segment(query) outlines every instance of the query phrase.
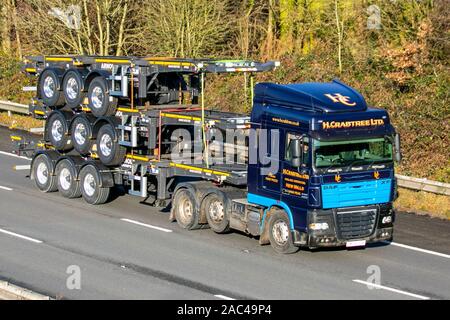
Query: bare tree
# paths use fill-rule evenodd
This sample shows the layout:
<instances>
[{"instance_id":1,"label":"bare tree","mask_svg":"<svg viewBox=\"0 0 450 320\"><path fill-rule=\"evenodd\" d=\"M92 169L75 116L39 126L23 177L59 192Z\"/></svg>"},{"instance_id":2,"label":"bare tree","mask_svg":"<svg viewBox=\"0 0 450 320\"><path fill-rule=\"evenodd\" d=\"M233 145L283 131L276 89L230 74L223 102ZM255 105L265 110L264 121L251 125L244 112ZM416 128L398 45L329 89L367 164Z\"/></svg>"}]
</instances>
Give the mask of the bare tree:
<instances>
[{"instance_id":1,"label":"bare tree","mask_svg":"<svg viewBox=\"0 0 450 320\"><path fill-rule=\"evenodd\" d=\"M225 41L229 35L230 23L229 9L227 0L153 0L144 8L146 23L145 28L146 37L141 40L145 42L145 47L147 52L151 53L175 56L180 57L197 57L206 55L210 55L221 50L226 47Z\"/></svg>"}]
</instances>

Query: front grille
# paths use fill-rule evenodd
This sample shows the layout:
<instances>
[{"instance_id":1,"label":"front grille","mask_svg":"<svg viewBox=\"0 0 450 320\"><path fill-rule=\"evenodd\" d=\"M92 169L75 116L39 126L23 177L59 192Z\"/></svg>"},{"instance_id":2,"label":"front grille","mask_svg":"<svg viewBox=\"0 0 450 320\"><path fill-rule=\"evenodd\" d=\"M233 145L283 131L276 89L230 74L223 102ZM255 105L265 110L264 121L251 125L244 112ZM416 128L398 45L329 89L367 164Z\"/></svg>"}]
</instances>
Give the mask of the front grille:
<instances>
[{"instance_id":1,"label":"front grille","mask_svg":"<svg viewBox=\"0 0 450 320\"><path fill-rule=\"evenodd\" d=\"M374 229L376 221L377 215L377 209L375 208L354 210L350 210L344 208L337 210L336 215L337 228L338 234L341 239L354 239L363 238L371 235Z\"/></svg>"}]
</instances>

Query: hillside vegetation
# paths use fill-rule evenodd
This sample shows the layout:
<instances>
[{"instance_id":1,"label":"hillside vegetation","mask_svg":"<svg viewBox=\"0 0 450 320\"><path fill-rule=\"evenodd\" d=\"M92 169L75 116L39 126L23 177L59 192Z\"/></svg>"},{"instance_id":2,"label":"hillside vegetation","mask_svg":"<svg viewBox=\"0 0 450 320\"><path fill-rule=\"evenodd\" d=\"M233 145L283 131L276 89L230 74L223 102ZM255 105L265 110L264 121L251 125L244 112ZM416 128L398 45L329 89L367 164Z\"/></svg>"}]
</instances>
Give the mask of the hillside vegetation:
<instances>
[{"instance_id":1,"label":"hillside vegetation","mask_svg":"<svg viewBox=\"0 0 450 320\"><path fill-rule=\"evenodd\" d=\"M283 83L313 81L328 81L337 77L360 91L371 105L387 109L402 137L404 160L398 170L404 174L450 182L450 105L450 17L448 0L184 0L71 0L3 0L0 6L0 98L28 103L29 95L21 92L21 88L32 81L20 73L20 57L25 55L69 54L136 55L231 58L281 61L282 66L274 72L258 75L256 81L271 81ZM219 109L245 112L249 110L249 95L244 94L243 77L219 77L211 76L207 99L209 105ZM80 19L64 20L64 13Z\"/></svg>"}]
</instances>

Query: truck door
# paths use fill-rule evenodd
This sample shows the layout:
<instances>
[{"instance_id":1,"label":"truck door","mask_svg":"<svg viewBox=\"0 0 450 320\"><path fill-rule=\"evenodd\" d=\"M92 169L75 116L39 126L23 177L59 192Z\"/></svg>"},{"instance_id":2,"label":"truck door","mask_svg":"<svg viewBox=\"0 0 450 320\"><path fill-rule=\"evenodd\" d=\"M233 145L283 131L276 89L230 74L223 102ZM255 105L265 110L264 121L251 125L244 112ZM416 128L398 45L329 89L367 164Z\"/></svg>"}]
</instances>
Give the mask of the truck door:
<instances>
[{"instance_id":1,"label":"truck door","mask_svg":"<svg viewBox=\"0 0 450 320\"><path fill-rule=\"evenodd\" d=\"M281 175L280 148L280 144L283 133L282 129L276 128L265 122L259 133L259 158L258 186L262 195L275 199L280 199L280 186L281 184L280 179Z\"/></svg>"},{"instance_id":2,"label":"truck door","mask_svg":"<svg viewBox=\"0 0 450 320\"><path fill-rule=\"evenodd\" d=\"M285 137L283 151L284 151L282 164L281 185L281 200L291 207L306 209L308 196L308 190L310 171L311 153L308 137L297 133L287 131ZM295 152L295 148L300 149ZM296 210L297 212L303 210Z\"/></svg>"}]
</instances>

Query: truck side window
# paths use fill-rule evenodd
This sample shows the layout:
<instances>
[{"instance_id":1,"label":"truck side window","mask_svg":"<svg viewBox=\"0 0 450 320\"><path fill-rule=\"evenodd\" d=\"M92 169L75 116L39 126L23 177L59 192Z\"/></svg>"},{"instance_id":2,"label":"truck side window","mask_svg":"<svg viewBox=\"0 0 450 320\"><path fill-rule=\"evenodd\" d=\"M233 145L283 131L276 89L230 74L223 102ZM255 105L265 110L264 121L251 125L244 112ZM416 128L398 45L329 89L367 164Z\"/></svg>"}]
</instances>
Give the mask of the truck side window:
<instances>
[{"instance_id":1,"label":"truck side window","mask_svg":"<svg viewBox=\"0 0 450 320\"><path fill-rule=\"evenodd\" d=\"M303 137L300 135L292 133L288 133L286 136L285 155L285 159L286 161L290 161L292 160L292 156L290 153L290 146L293 140L301 139L302 141L301 146L303 154L303 165L308 165L309 163L309 138L307 137Z\"/></svg>"}]
</instances>

